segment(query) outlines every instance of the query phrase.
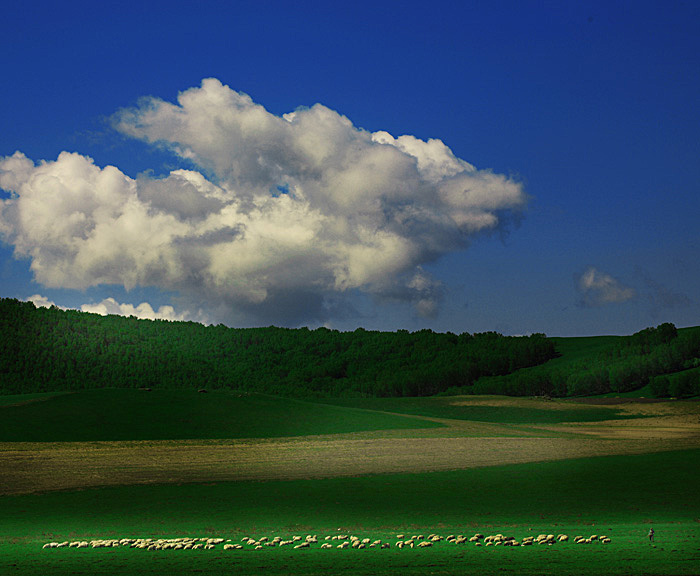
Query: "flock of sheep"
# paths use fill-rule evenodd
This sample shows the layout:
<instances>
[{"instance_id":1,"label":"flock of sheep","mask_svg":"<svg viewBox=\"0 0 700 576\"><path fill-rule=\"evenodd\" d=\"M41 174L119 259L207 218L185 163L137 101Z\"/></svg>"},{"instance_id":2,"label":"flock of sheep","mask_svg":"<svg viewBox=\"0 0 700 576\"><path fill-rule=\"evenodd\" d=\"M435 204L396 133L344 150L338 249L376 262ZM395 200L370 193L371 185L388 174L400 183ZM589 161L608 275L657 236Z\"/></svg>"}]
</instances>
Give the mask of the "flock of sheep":
<instances>
[{"instance_id":1,"label":"flock of sheep","mask_svg":"<svg viewBox=\"0 0 700 576\"><path fill-rule=\"evenodd\" d=\"M320 549L336 548L340 549L351 548L359 549L370 548L386 549L392 546L390 542L379 539L374 540L345 534L324 537L321 542L317 535L293 536L285 539L277 535L271 539L265 536L256 539L246 536L235 542L230 539L201 537L197 538L186 537L166 539L141 538L97 539L88 541L50 542L43 545L43 549L60 548L87 548L126 547L150 550L207 550L216 549L221 545L224 550L259 549L288 546L295 549L317 547L320 541ZM515 537L498 534L485 536L477 533L471 536L452 534L444 537L437 534L407 536L403 534L396 535L394 542L395 548L421 548L430 547L440 542L459 545L470 544L477 546L517 546L550 545L569 541L569 535L540 534L536 536L527 536L518 541ZM572 541L578 544L602 543L607 544L611 542L610 537L595 535L587 536L575 536Z\"/></svg>"}]
</instances>

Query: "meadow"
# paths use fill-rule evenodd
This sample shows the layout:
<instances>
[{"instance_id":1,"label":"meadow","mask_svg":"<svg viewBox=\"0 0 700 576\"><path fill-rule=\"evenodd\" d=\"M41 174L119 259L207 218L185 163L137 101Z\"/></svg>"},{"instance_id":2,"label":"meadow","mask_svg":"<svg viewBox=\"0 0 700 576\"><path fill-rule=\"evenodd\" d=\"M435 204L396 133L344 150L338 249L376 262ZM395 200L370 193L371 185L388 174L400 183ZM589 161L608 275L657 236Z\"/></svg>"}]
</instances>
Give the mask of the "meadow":
<instances>
[{"instance_id":1,"label":"meadow","mask_svg":"<svg viewBox=\"0 0 700 576\"><path fill-rule=\"evenodd\" d=\"M632 398L591 399L582 401L495 397L392 399L383 404L342 406L221 392L87 390L69 394L4 397L0 409L4 426L0 447L0 574L511 574L697 574L700 563L700 411L697 401L650 402ZM289 537L317 535L320 543L307 549L279 548L146 551L126 547L42 549L45 542L119 538L219 537L240 543L242 537ZM524 537L537 534L608 535L612 543L579 545L571 542L529 547L480 547L439 542L429 548L396 548L396 535L473 534L477 532ZM390 549L319 549L325 537L343 533L392 543ZM114 418L99 436L85 409L99 405ZM118 426L130 414L138 414L141 425ZM654 545L645 536L652 525L657 532Z\"/></svg>"}]
</instances>

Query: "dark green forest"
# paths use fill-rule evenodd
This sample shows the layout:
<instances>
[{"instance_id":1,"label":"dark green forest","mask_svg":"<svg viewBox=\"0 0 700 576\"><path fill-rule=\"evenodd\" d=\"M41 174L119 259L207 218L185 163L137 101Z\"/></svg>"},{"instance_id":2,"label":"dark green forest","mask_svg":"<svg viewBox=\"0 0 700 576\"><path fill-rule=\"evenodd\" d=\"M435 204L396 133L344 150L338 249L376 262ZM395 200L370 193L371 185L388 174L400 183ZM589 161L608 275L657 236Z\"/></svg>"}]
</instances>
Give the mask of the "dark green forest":
<instances>
[{"instance_id":1,"label":"dark green forest","mask_svg":"<svg viewBox=\"0 0 700 576\"><path fill-rule=\"evenodd\" d=\"M358 329L350 333L327 329L233 328L186 322L140 320L133 317L105 316L55 308L36 308L32 303L0 298L0 394L103 388L227 389L301 398L426 396L440 394L500 394L520 396L542 395L559 397L628 392L648 386L656 397L700 395L700 328L677 329L668 323L627 336L583 338L547 338L543 333L519 338L493 332L474 334L436 333L430 330L386 332Z\"/></svg>"},{"instance_id":2,"label":"dark green forest","mask_svg":"<svg viewBox=\"0 0 700 576\"><path fill-rule=\"evenodd\" d=\"M454 386L469 385L482 376L502 375L524 367L540 364L556 355L554 344L541 333L526 337L506 337L496 333L470 334L435 333L429 330L388 332L357 330L348 333L325 329L250 328L240 329L186 322L140 320L133 317L105 316L55 308L36 308L32 303L0 298L0 388L5 394L110 387L133 387L229 389L297 397L362 396L431 396Z\"/></svg>"}]
</instances>

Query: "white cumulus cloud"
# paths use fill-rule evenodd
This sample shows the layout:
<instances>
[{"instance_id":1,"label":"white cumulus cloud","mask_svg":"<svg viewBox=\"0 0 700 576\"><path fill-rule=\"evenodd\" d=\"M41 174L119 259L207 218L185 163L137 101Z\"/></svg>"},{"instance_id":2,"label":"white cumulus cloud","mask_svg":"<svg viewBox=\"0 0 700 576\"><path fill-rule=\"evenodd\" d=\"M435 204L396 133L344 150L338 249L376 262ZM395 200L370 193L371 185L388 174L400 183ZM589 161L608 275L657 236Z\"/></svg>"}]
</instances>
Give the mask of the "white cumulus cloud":
<instances>
[{"instance_id":1,"label":"white cumulus cloud","mask_svg":"<svg viewBox=\"0 0 700 576\"><path fill-rule=\"evenodd\" d=\"M80 311L105 315L133 316L140 319L154 320L159 319L174 321L195 321L207 324L209 320L201 313L193 314L188 311L179 313L171 306L167 305L161 306L156 310L147 302L143 302L136 306L126 303L120 303L111 297L107 297L98 303L81 304ZM69 310L70 308L57 305L46 297L39 294L35 294L27 298L27 302L32 302L37 308L41 307L48 308L54 306L62 310Z\"/></svg>"},{"instance_id":2,"label":"white cumulus cloud","mask_svg":"<svg viewBox=\"0 0 700 576\"><path fill-rule=\"evenodd\" d=\"M585 307L594 307L616 303L621 303L635 298L637 294L635 289L624 285L618 280L606 273L600 271L594 267L589 267L581 274L575 276L575 285L580 297L579 304Z\"/></svg>"},{"instance_id":3,"label":"white cumulus cloud","mask_svg":"<svg viewBox=\"0 0 700 576\"><path fill-rule=\"evenodd\" d=\"M85 304L81 305L81 311L103 315L107 315L111 314L125 316L133 316L140 319L147 319L152 320L159 319L175 321L184 321L192 319L192 315L188 312L182 313L177 313L173 307L168 305L161 306L155 311L148 302L143 302L137 306L130 304L121 304L113 298L109 297L96 304Z\"/></svg>"},{"instance_id":4,"label":"white cumulus cloud","mask_svg":"<svg viewBox=\"0 0 700 576\"><path fill-rule=\"evenodd\" d=\"M442 141L364 131L339 113L319 104L277 116L215 79L204 79L201 86L181 92L175 104L151 97L115 115L114 126L124 134L168 149L192 163L196 170L175 170L161 178L142 176L131 178L113 166L100 167L82 154L63 152L54 160L36 163L19 152L0 160L0 186L12 194L0 203L0 236L14 247L16 257L29 259L35 280L48 287L83 289L96 285L151 286L178 293L196 306L230 310L235 315L283 324L322 321L346 307L339 303L347 293L358 290L376 297L397 299L412 303L420 314L434 315L444 289L424 271L422 266L449 252L464 248L475 234L496 231L521 212L528 200L519 182L487 170L480 170L456 156Z\"/></svg>"}]
</instances>

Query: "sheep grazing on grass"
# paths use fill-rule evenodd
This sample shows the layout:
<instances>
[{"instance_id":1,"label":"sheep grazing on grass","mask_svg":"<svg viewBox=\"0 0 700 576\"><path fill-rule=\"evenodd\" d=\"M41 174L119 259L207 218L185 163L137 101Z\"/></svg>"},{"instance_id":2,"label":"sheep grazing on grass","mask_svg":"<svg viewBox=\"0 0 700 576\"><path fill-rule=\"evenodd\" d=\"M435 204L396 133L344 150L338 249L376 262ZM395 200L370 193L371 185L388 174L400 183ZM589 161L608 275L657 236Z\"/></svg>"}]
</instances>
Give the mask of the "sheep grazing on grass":
<instances>
[{"instance_id":1,"label":"sheep grazing on grass","mask_svg":"<svg viewBox=\"0 0 700 576\"><path fill-rule=\"evenodd\" d=\"M309 534L291 536L286 541L279 536L272 538L263 535L257 540L247 535L241 538L241 544L234 544L231 540L217 537L186 537L163 539L143 538L95 539L88 542L80 540L57 542L49 542L42 545L43 549L58 548L105 548L125 546L132 548L153 551L184 550L212 550L222 543L224 551L238 550L248 547L258 550L268 547L292 545L296 548L309 548L319 544L322 549L335 547L339 549L352 548L359 550L367 548L390 548L391 544L378 539L344 534L321 536ZM551 546L556 543L569 542L569 536L565 534L540 534L536 536L525 536L519 541L513 536L507 536L500 533L486 536L477 533L470 537L459 534L450 534L445 537L435 533L431 533L426 536L418 533L407 539L405 534L398 534L394 546L400 549L417 547L425 548L445 542L449 544L463 544L469 542L477 546L502 546L506 547L531 546L535 544ZM571 539L578 544L589 544L593 543L610 544L610 538L604 535L593 534L587 537L579 534ZM331 542L339 542L334 546Z\"/></svg>"}]
</instances>

